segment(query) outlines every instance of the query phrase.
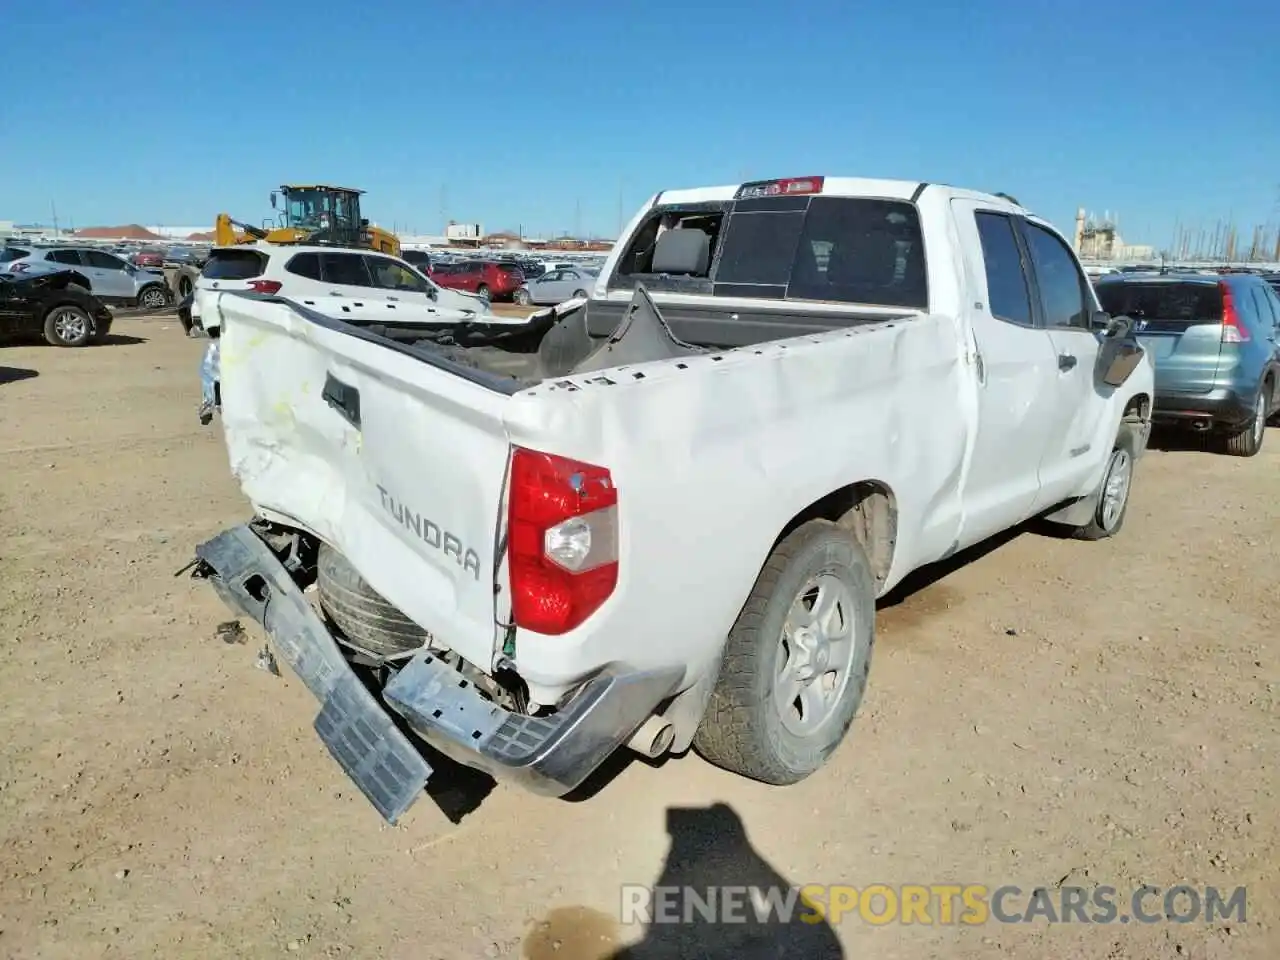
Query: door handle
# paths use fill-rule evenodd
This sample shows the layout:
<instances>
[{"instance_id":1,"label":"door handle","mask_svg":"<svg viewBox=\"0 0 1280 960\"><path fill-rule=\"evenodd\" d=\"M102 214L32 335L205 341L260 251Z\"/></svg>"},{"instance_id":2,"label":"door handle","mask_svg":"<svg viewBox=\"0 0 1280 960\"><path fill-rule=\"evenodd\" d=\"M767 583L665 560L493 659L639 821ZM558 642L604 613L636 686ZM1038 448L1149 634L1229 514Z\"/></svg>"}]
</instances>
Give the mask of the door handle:
<instances>
[{"instance_id":1,"label":"door handle","mask_svg":"<svg viewBox=\"0 0 1280 960\"><path fill-rule=\"evenodd\" d=\"M1077 356L1066 354L1060 354L1058 357L1058 366L1059 370L1064 372L1073 369L1077 363Z\"/></svg>"},{"instance_id":2,"label":"door handle","mask_svg":"<svg viewBox=\"0 0 1280 960\"><path fill-rule=\"evenodd\" d=\"M326 375L326 379L321 394L323 400L350 424L357 429L361 427L360 404L360 398L358 389L339 380L330 373Z\"/></svg>"}]
</instances>

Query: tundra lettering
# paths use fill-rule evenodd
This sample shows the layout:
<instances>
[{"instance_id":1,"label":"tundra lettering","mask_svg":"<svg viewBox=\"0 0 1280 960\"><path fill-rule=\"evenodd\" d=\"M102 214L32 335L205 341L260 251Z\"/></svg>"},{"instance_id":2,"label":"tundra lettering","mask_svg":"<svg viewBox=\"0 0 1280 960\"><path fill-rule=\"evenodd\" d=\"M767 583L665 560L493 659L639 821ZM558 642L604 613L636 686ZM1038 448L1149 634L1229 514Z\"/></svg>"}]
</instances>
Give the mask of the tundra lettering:
<instances>
[{"instance_id":1,"label":"tundra lettering","mask_svg":"<svg viewBox=\"0 0 1280 960\"><path fill-rule=\"evenodd\" d=\"M472 549L464 549L461 540L453 534L442 530L437 524L399 502L382 485L378 486L383 508L401 524L434 549L441 550L446 557L451 557L465 570L472 572L475 580L480 580L479 555Z\"/></svg>"}]
</instances>

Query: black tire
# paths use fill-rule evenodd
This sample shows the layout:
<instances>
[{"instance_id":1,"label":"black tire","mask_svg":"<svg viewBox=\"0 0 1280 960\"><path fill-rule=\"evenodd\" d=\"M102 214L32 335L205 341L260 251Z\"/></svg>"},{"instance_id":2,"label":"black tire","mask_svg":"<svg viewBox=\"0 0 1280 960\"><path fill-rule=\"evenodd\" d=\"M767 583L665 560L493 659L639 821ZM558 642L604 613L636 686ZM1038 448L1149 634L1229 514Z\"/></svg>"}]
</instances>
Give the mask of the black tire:
<instances>
[{"instance_id":1,"label":"black tire","mask_svg":"<svg viewBox=\"0 0 1280 960\"><path fill-rule=\"evenodd\" d=\"M159 310L171 305L171 296L168 286L162 283L151 283L140 290L137 299L137 306L146 309ZM145 301L153 298L158 293L158 302L149 304Z\"/></svg>"},{"instance_id":2,"label":"black tire","mask_svg":"<svg viewBox=\"0 0 1280 960\"><path fill-rule=\"evenodd\" d=\"M522 305L531 305L532 303L531 294L525 289L521 288L516 291L513 298L515 303Z\"/></svg>"},{"instance_id":3,"label":"black tire","mask_svg":"<svg viewBox=\"0 0 1280 960\"><path fill-rule=\"evenodd\" d=\"M1130 424L1124 421L1120 427L1112 450L1109 456L1107 468L1100 482L1098 502L1095 506L1094 513L1088 524L1074 528L1071 535L1076 539L1095 541L1115 536L1123 527L1132 488L1133 469L1139 454L1137 438ZM1117 451L1122 451L1128 458L1128 478L1123 491L1123 498L1118 512L1108 508L1105 493L1117 466Z\"/></svg>"},{"instance_id":4,"label":"black tire","mask_svg":"<svg viewBox=\"0 0 1280 960\"><path fill-rule=\"evenodd\" d=\"M353 644L369 652L382 656L392 656L416 650L427 644L429 638L425 631L377 593L359 574L340 552L323 544L319 548L317 562L317 578L320 603L326 613Z\"/></svg>"},{"instance_id":5,"label":"black tire","mask_svg":"<svg viewBox=\"0 0 1280 960\"><path fill-rule=\"evenodd\" d=\"M491 296L489 288L486 284L481 284L477 287L476 294L486 300L491 300Z\"/></svg>"},{"instance_id":6,"label":"black tire","mask_svg":"<svg viewBox=\"0 0 1280 960\"><path fill-rule=\"evenodd\" d=\"M588 297L587 291L583 290L576 290L573 295L573 298L582 298L584 299Z\"/></svg>"},{"instance_id":7,"label":"black tire","mask_svg":"<svg viewBox=\"0 0 1280 960\"><path fill-rule=\"evenodd\" d=\"M757 781L781 785L798 782L819 769L844 739L861 703L871 662L875 621L875 581L864 550L849 532L829 521L813 520L800 526L772 549L727 639L720 673L693 742L698 752L713 764ZM808 584L819 576L835 578L848 593L848 609L840 612L852 620L851 654L829 711L816 729L802 737L787 726L775 695L779 679L776 668L788 615ZM789 663L790 647L784 647Z\"/></svg>"},{"instance_id":8,"label":"black tire","mask_svg":"<svg viewBox=\"0 0 1280 960\"><path fill-rule=\"evenodd\" d=\"M1259 453L1263 445L1270 406L1271 383L1267 381L1260 386L1255 406L1255 414L1246 426L1235 433L1227 435L1223 440L1223 451L1231 456L1252 457Z\"/></svg>"},{"instance_id":9,"label":"black tire","mask_svg":"<svg viewBox=\"0 0 1280 960\"><path fill-rule=\"evenodd\" d=\"M84 347L92 339L94 331L94 323L88 312L74 304L65 303L53 306L46 314L43 326L44 338L49 345L64 347Z\"/></svg>"}]
</instances>

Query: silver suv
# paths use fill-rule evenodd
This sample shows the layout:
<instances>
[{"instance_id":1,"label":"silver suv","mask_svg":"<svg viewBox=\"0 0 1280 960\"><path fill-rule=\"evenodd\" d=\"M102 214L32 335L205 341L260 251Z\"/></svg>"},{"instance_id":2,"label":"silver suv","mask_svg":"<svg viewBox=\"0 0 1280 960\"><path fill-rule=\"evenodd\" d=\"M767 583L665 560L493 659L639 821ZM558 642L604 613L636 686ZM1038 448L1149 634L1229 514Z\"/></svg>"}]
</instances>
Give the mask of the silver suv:
<instances>
[{"instance_id":1,"label":"silver suv","mask_svg":"<svg viewBox=\"0 0 1280 960\"><path fill-rule=\"evenodd\" d=\"M1280 407L1280 296L1261 277L1244 274L1202 275L1198 274L1124 272L1101 278L1095 287L1102 309L1114 316L1126 315L1135 319L1133 331L1156 365L1153 423L1215 433L1227 452L1239 456L1256 456L1264 441L1266 422Z\"/></svg>"},{"instance_id":2,"label":"silver suv","mask_svg":"<svg viewBox=\"0 0 1280 960\"><path fill-rule=\"evenodd\" d=\"M155 309L171 304L171 294L162 274L138 268L118 256L100 249L69 246L31 247L5 246L3 271L20 274L27 272L41 272L51 269L70 269L80 276L76 280L104 302Z\"/></svg>"}]
</instances>

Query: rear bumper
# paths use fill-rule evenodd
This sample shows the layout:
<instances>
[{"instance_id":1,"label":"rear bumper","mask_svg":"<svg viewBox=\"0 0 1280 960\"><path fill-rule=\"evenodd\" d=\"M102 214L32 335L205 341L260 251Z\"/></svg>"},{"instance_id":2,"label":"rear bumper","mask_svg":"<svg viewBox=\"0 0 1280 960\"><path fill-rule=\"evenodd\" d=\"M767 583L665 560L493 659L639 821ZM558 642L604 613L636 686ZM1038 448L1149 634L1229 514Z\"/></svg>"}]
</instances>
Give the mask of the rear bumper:
<instances>
[{"instance_id":1,"label":"rear bumper","mask_svg":"<svg viewBox=\"0 0 1280 960\"><path fill-rule=\"evenodd\" d=\"M530 717L506 710L485 697L449 665L425 650L414 657L383 689L383 699L419 737L453 760L544 795L560 796L576 788L638 729L680 680L681 671L637 671L612 663L588 680L558 712L548 717ZM208 578L228 607L261 623L282 657L323 705L314 727L331 754L386 820L393 823L412 805L433 773L432 768L353 671L318 612L309 603L274 550L246 524L228 530L198 547L196 575Z\"/></svg>"},{"instance_id":2,"label":"rear bumper","mask_svg":"<svg viewBox=\"0 0 1280 960\"><path fill-rule=\"evenodd\" d=\"M1255 396L1244 396L1232 387L1220 387L1204 394L1187 394L1157 390L1153 406L1152 419L1156 425L1196 427L1239 427L1247 425L1253 421Z\"/></svg>"}]
</instances>

